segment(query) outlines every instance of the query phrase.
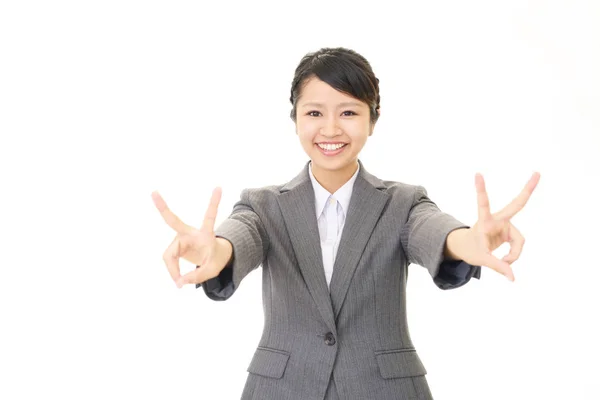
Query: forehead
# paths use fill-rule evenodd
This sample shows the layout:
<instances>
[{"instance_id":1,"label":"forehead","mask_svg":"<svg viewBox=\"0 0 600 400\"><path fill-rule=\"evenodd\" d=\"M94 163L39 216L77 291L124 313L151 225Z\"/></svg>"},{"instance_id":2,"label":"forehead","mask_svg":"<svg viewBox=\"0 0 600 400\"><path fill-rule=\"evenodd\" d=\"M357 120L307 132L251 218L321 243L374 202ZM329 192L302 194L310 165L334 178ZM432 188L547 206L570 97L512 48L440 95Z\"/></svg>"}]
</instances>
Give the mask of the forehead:
<instances>
[{"instance_id":1,"label":"forehead","mask_svg":"<svg viewBox=\"0 0 600 400\"><path fill-rule=\"evenodd\" d=\"M301 90L299 98L299 106L302 107L306 105L313 105L335 104L335 105L342 104L346 105L367 106L363 102L345 93L338 91L328 84L315 77L312 77L306 81Z\"/></svg>"}]
</instances>

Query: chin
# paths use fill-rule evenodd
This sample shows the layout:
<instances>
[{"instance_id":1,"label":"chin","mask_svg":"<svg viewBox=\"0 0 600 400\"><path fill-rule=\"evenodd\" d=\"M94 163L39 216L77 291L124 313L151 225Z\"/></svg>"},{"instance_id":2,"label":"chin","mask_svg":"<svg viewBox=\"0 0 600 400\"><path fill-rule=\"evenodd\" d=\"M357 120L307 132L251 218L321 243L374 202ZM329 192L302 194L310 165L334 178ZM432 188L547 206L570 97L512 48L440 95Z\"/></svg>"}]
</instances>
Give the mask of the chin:
<instances>
[{"instance_id":1,"label":"chin","mask_svg":"<svg viewBox=\"0 0 600 400\"><path fill-rule=\"evenodd\" d=\"M331 171L343 169L353 162L351 159L323 160L321 158L317 158L313 157L311 159L313 166L315 165L319 168L326 170L331 170ZM321 155L319 154L316 156L318 157Z\"/></svg>"}]
</instances>

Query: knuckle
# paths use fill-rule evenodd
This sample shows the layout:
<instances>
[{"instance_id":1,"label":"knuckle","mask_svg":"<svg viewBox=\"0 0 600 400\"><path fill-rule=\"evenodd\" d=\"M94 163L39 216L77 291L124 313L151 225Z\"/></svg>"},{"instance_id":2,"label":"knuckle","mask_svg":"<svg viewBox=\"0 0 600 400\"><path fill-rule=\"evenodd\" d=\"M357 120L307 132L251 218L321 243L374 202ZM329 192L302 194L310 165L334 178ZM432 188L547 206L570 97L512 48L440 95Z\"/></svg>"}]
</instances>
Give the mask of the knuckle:
<instances>
[{"instance_id":1,"label":"knuckle","mask_svg":"<svg viewBox=\"0 0 600 400\"><path fill-rule=\"evenodd\" d=\"M184 253L188 249L190 244L190 240L189 236L183 235L181 235L179 241L179 247L181 252Z\"/></svg>"},{"instance_id":2,"label":"knuckle","mask_svg":"<svg viewBox=\"0 0 600 400\"><path fill-rule=\"evenodd\" d=\"M166 261L172 260L177 258L177 255L175 251L169 247L170 248L167 248L163 254L163 259Z\"/></svg>"}]
</instances>

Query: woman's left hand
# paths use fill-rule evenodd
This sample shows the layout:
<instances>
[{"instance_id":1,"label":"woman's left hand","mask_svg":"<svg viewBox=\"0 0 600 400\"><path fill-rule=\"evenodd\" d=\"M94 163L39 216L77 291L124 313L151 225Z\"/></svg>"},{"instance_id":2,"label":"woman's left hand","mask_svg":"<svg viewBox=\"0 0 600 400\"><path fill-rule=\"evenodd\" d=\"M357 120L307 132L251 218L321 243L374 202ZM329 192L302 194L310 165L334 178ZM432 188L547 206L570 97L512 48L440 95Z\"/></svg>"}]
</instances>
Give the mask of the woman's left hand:
<instances>
[{"instance_id":1,"label":"woman's left hand","mask_svg":"<svg viewBox=\"0 0 600 400\"><path fill-rule=\"evenodd\" d=\"M539 181L540 175L537 171L532 176L520 194L509 204L500 211L493 214L490 211L490 205L482 174L475 174L475 184L477 193L478 215L478 221L469 229L454 231L460 234L461 239L457 241L454 247L457 251L452 251L456 257L472 265L486 266L506 276L509 280L514 281L514 275L510 265L519 258L525 242L525 238L510 221L526 204ZM510 243L510 252L501 259L495 257L492 252L506 242Z\"/></svg>"}]
</instances>

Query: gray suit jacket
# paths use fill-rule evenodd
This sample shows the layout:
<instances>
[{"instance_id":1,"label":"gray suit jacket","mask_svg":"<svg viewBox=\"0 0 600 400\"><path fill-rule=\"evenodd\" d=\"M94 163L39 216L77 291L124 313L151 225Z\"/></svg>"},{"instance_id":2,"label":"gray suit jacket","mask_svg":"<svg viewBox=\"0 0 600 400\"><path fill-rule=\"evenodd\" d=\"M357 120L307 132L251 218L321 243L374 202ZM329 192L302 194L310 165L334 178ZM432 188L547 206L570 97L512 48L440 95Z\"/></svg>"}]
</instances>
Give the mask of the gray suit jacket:
<instances>
[{"instance_id":1,"label":"gray suit jacket","mask_svg":"<svg viewBox=\"0 0 600 400\"><path fill-rule=\"evenodd\" d=\"M247 370L249 374L242 395L242 400L297 400L430 399L431 395L425 377L426 371L411 341L407 324L405 297L408 266L412 262L427 268L437 286L444 289L459 287L480 274L480 268L460 261L443 261L443 253L446 237L452 230L467 226L440 210L428 197L423 187L382 180L368 173L360 161L360 170L355 182L329 288L324 273L313 191L307 163L300 174L284 185L243 190L230 216L214 232L233 244L233 259L220 275L201 284L207 296L214 300L225 300L233 294L247 274L262 264L264 328L261 340Z\"/></svg>"}]
</instances>

